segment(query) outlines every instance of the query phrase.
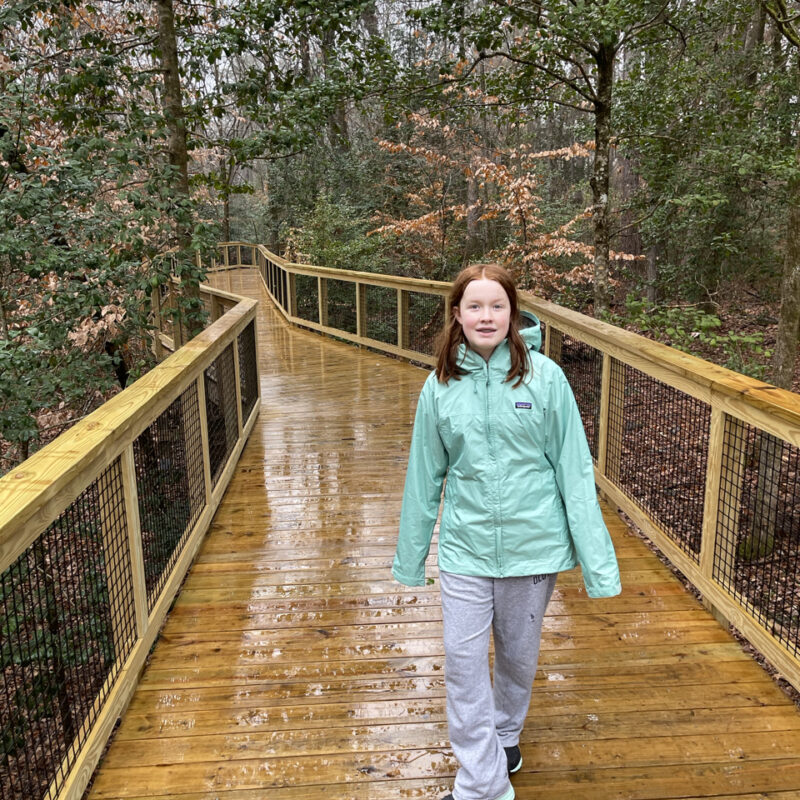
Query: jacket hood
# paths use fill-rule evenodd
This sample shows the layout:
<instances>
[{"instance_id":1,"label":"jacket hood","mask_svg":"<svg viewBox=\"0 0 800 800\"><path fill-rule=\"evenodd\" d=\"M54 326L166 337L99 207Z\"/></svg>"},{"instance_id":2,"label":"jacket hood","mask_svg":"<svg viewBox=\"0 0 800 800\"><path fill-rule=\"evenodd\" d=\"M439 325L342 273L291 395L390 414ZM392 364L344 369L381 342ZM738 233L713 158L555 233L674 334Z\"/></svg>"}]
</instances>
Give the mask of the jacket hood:
<instances>
[{"instance_id":1,"label":"jacket hood","mask_svg":"<svg viewBox=\"0 0 800 800\"><path fill-rule=\"evenodd\" d=\"M542 339L541 334L541 327L539 319L532 313L527 311L520 311L520 318L519 327L521 335L530 350L537 352L541 350Z\"/></svg>"},{"instance_id":2,"label":"jacket hood","mask_svg":"<svg viewBox=\"0 0 800 800\"><path fill-rule=\"evenodd\" d=\"M541 327L538 318L529 311L520 311L519 332L528 349L535 352L539 352L541 348ZM484 372L486 363L483 357L463 343L459 348L458 366L469 372ZM508 341L506 337L497 347L490 358L489 363L491 371L499 370L505 373L509 371L511 361Z\"/></svg>"}]
</instances>

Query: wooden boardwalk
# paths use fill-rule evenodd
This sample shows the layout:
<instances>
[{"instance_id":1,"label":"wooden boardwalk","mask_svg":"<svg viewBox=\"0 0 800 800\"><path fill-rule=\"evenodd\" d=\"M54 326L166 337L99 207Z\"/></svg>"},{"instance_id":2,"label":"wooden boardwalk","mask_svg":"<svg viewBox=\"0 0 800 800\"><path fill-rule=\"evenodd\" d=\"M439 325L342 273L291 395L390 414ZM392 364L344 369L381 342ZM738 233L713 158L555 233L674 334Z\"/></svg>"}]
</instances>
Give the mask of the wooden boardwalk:
<instances>
[{"instance_id":1,"label":"wooden boardwalk","mask_svg":"<svg viewBox=\"0 0 800 800\"><path fill-rule=\"evenodd\" d=\"M443 658L438 587L406 588L389 576L413 413L424 370L284 325L265 298L259 317L262 410L238 470L90 791L90 799L256 800L438 798L450 790L455 764L449 749L444 711ZM575 571L561 575L545 622L540 667L522 746L524 766L513 782L520 800L630 800L713 797L722 800L792 800L800 797L800 714L772 681L609 509L606 514L620 560L624 590L617 599L589 600ZM237 277L232 290L253 293L255 285Z\"/></svg>"}]
</instances>

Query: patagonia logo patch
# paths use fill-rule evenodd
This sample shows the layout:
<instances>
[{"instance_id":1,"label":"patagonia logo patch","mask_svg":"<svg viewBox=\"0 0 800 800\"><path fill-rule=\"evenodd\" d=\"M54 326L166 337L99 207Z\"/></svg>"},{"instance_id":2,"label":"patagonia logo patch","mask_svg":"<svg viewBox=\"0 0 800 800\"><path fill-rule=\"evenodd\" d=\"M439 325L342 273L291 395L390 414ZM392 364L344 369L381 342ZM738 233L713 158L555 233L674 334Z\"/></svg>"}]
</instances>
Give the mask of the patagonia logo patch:
<instances>
[{"instance_id":1,"label":"patagonia logo patch","mask_svg":"<svg viewBox=\"0 0 800 800\"><path fill-rule=\"evenodd\" d=\"M526 409L530 410L532 407L532 403L528 402L516 402L515 404L515 408L520 409Z\"/></svg>"}]
</instances>

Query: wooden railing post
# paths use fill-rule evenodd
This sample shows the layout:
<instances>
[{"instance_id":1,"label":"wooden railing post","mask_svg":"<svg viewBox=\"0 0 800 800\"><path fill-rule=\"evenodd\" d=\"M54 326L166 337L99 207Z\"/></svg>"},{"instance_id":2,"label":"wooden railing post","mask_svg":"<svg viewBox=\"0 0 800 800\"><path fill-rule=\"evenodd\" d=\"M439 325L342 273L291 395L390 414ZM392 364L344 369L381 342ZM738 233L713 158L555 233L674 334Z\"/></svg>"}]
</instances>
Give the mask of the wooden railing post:
<instances>
[{"instance_id":1,"label":"wooden railing post","mask_svg":"<svg viewBox=\"0 0 800 800\"><path fill-rule=\"evenodd\" d=\"M242 438L243 426L244 422L242 414L242 408L240 360L239 354L238 337L233 339L232 347L234 366L234 374L235 394L237 414L237 440Z\"/></svg>"},{"instance_id":2,"label":"wooden railing post","mask_svg":"<svg viewBox=\"0 0 800 800\"><path fill-rule=\"evenodd\" d=\"M209 455L209 439L206 396L205 385L205 372L201 372L197 379L197 394L199 410L200 427L203 459L203 473L205 493L205 506L210 506L212 502L212 495L213 489L211 475Z\"/></svg>"},{"instance_id":3,"label":"wooden railing post","mask_svg":"<svg viewBox=\"0 0 800 800\"><path fill-rule=\"evenodd\" d=\"M597 468L600 474L607 475L608 430L610 399L611 375L611 358L608 353L602 352L601 390L598 423Z\"/></svg>"},{"instance_id":4,"label":"wooden railing post","mask_svg":"<svg viewBox=\"0 0 800 800\"><path fill-rule=\"evenodd\" d=\"M318 286L318 320L320 325L327 326L329 321L328 316L328 283L327 279L320 276L317 277Z\"/></svg>"},{"instance_id":5,"label":"wooden railing post","mask_svg":"<svg viewBox=\"0 0 800 800\"><path fill-rule=\"evenodd\" d=\"M366 338L367 334L367 322L366 285L357 281L355 285L356 295L356 335L362 338Z\"/></svg>"},{"instance_id":6,"label":"wooden railing post","mask_svg":"<svg viewBox=\"0 0 800 800\"><path fill-rule=\"evenodd\" d=\"M551 359L560 364L561 362L563 338L563 333L559 330L555 329L552 324L547 326L545 338L545 354Z\"/></svg>"},{"instance_id":7,"label":"wooden railing post","mask_svg":"<svg viewBox=\"0 0 800 800\"><path fill-rule=\"evenodd\" d=\"M137 638L143 638L147 628L149 614L141 531L134 453L134 447L132 443L121 453L121 471L128 535Z\"/></svg>"},{"instance_id":8,"label":"wooden railing post","mask_svg":"<svg viewBox=\"0 0 800 800\"><path fill-rule=\"evenodd\" d=\"M615 483L619 483L622 452L622 444L624 428L624 410L625 370L624 365L609 356L608 361L608 379L607 407L605 413L604 449L602 462L603 466L602 473Z\"/></svg>"},{"instance_id":9,"label":"wooden railing post","mask_svg":"<svg viewBox=\"0 0 800 800\"><path fill-rule=\"evenodd\" d=\"M714 562L719 528L718 523L719 502L723 468L723 453L725 446L725 413L720 409L712 406L706 466L706 479L703 512L702 533L699 558L700 574L709 581L714 581ZM740 480L736 484L742 486ZM738 502L736 505L738 514ZM724 558L720 564L724 564Z\"/></svg>"},{"instance_id":10,"label":"wooden railing post","mask_svg":"<svg viewBox=\"0 0 800 800\"><path fill-rule=\"evenodd\" d=\"M397 289L397 346L403 349L409 349L410 340L409 329L410 322L409 309L409 293L402 289Z\"/></svg>"},{"instance_id":11,"label":"wooden railing post","mask_svg":"<svg viewBox=\"0 0 800 800\"><path fill-rule=\"evenodd\" d=\"M728 416L722 411L712 407L712 416L709 446L703 526L703 537L701 547L701 572L706 567L709 578L713 573L715 552L722 551L730 557L718 559L714 582L730 586L737 553L737 543L735 539L739 526L743 485L747 455L746 438L744 434L745 424L736 418ZM724 548L718 546L721 535L731 537ZM724 525L719 525L720 505L723 509Z\"/></svg>"},{"instance_id":12,"label":"wooden railing post","mask_svg":"<svg viewBox=\"0 0 800 800\"><path fill-rule=\"evenodd\" d=\"M163 331L163 323L161 305L161 291L160 286L156 286L151 291L151 305L153 316L153 321L155 330L153 337L153 354L159 363L164 357L164 349L161 339L161 335Z\"/></svg>"}]
</instances>

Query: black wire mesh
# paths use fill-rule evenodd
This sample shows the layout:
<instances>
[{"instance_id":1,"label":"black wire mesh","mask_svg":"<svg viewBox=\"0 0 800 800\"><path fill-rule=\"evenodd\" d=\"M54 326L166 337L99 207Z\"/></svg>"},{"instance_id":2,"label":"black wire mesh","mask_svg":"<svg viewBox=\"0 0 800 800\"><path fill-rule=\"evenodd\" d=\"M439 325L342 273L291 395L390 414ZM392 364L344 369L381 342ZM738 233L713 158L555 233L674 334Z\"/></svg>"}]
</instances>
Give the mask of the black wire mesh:
<instances>
[{"instance_id":1,"label":"black wire mesh","mask_svg":"<svg viewBox=\"0 0 800 800\"><path fill-rule=\"evenodd\" d=\"M242 410L242 421L246 422L258 400L258 379L257 354L255 336L255 322L253 321L240 333L237 339L237 343L239 358L240 380L240 390Z\"/></svg>"},{"instance_id":2,"label":"black wire mesh","mask_svg":"<svg viewBox=\"0 0 800 800\"><path fill-rule=\"evenodd\" d=\"M357 318L356 305L356 283L332 279L328 279L328 325L333 328L355 334Z\"/></svg>"},{"instance_id":3,"label":"black wire mesh","mask_svg":"<svg viewBox=\"0 0 800 800\"><path fill-rule=\"evenodd\" d=\"M181 550L185 538L192 529L205 504L202 442L196 383L192 383L134 442L134 454L145 576L149 608L152 610Z\"/></svg>"},{"instance_id":4,"label":"black wire mesh","mask_svg":"<svg viewBox=\"0 0 800 800\"><path fill-rule=\"evenodd\" d=\"M319 302L318 281L317 277L297 274L295 277L295 288L297 304L297 316L302 319L314 322L319 322Z\"/></svg>"},{"instance_id":5,"label":"black wire mesh","mask_svg":"<svg viewBox=\"0 0 800 800\"><path fill-rule=\"evenodd\" d=\"M284 270L273 263L269 261L268 266L268 274L267 284L270 291L278 303L284 310L288 310L287 306L286 291L286 274Z\"/></svg>"},{"instance_id":6,"label":"black wire mesh","mask_svg":"<svg viewBox=\"0 0 800 800\"><path fill-rule=\"evenodd\" d=\"M681 549L696 560L699 556L702 528L710 415L710 406L631 367L613 360L611 380L612 394L609 411L609 442L607 472L612 479L653 518Z\"/></svg>"},{"instance_id":7,"label":"black wire mesh","mask_svg":"<svg viewBox=\"0 0 800 800\"><path fill-rule=\"evenodd\" d=\"M240 246L239 250L240 252L240 259L239 263L244 266L253 266L253 246Z\"/></svg>"},{"instance_id":8,"label":"black wire mesh","mask_svg":"<svg viewBox=\"0 0 800 800\"><path fill-rule=\"evenodd\" d=\"M445 316L445 298L439 295L427 294L416 292L408 292L409 314L409 331L408 338L410 350L428 355L434 355L437 339L444 326Z\"/></svg>"},{"instance_id":9,"label":"black wire mesh","mask_svg":"<svg viewBox=\"0 0 800 800\"><path fill-rule=\"evenodd\" d=\"M772 435L732 418L726 419L714 562L714 577L734 595L774 637L780 641L796 656L800 651L800 449Z\"/></svg>"},{"instance_id":10,"label":"black wire mesh","mask_svg":"<svg viewBox=\"0 0 800 800\"><path fill-rule=\"evenodd\" d=\"M233 348L230 344L205 371L206 408L209 443L209 455L212 484L216 484L238 439L238 424Z\"/></svg>"},{"instance_id":11,"label":"black wire mesh","mask_svg":"<svg viewBox=\"0 0 800 800\"><path fill-rule=\"evenodd\" d=\"M391 288L375 286L366 286L367 337L384 343L397 345L397 291Z\"/></svg>"},{"instance_id":12,"label":"black wire mesh","mask_svg":"<svg viewBox=\"0 0 800 800\"><path fill-rule=\"evenodd\" d=\"M567 335L563 335L561 347L560 364L570 384L576 399L593 459L597 460L598 451L600 406L603 356L602 352L591 346Z\"/></svg>"},{"instance_id":13,"label":"black wire mesh","mask_svg":"<svg viewBox=\"0 0 800 800\"><path fill-rule=\"evenodd\" d=\"M66 509L0 577L0 611L2 618L0 709L0 798L42 798L51 782L58 792L88 734L112 681L135 642L136 630L131 572L120 465L118 459Z\"/></svg>"},{"instance_id":14,"label":"black wire mesh","mask_svg":"<svg viewBox=\"0 0 800 800\"><path fill-rule=\"evenodd\" d=\"M228 266L229 265L233 266L239 264L239 255L238 251L239 249L237 245L229 245L227 249Z\"/></svg>"}]
</instances>

